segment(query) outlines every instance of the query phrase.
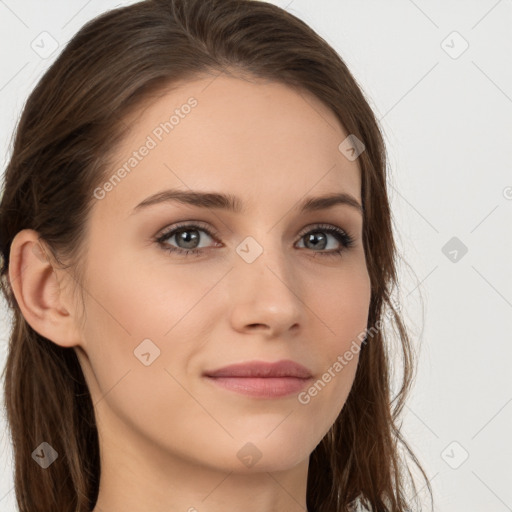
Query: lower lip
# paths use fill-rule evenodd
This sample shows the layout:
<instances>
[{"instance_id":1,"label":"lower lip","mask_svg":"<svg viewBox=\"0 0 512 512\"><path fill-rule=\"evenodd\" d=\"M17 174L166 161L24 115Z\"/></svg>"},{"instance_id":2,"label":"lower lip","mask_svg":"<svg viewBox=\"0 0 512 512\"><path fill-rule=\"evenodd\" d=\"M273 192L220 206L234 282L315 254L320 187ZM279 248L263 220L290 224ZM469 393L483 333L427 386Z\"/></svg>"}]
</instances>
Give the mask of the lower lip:
<instances>
[{"instance_id":1,"label":"lower lip","mask_svg":"<svg viewBox=\"0 0 512 512\"><path fill-rule=\"evenodd\" d=\"M302 389L309 383L311 379L291 377L267 377L263 378L253 377L205 377L209 380L226 389L250 396L266 398L277 398L286 396L298 392Z\"/></svg>"}]
</instances>

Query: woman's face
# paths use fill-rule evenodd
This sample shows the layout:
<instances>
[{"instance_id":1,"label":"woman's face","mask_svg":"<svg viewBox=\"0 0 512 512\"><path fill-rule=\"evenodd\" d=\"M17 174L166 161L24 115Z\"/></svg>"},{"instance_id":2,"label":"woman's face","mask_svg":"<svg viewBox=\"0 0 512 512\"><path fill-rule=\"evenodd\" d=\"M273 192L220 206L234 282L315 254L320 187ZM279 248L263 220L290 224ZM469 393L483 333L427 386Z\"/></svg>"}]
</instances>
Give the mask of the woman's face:
<instances>
[{"instance_id":1,"label":"woman's face","mask_svg":"<svg viewBox=\"0 0 512 512\"><path fill-rule=\"evenodd\" d=\"M333 113L316 98L276 83L238 79L222 75L185 83L158 98L129 122L132 133L117 150L111 176L95 190L95 203L88 228L85 282L86 315L77 351L95 404L100 440L107 451L122 450L135 456L152 449L164 468L165 461L180 460L228 471L248 472L287 469L304 462L329 429L344 406L356 372L361 332L367 327L371 287L362 242L363 216L356 206L335 201L328 207L302 208L310 198L345 194L361 204L361 178L357 160L347 158L338 147L348 136ZM288 367L281 376L226 372L207 377L223 367L254 362L276 363L287 359L305 367L311 378L299 378ZM182 200L150 200L171 190L182 194ZM188 201L184 196L191 193L213 195ZM343 232L353 238L353 245L345 248ZM230 209L223 195L234 201L238 209ZM178 224L183 231L169 233ZM199 251L185 256L186 249Z\"/></svg>"}]
</instances>

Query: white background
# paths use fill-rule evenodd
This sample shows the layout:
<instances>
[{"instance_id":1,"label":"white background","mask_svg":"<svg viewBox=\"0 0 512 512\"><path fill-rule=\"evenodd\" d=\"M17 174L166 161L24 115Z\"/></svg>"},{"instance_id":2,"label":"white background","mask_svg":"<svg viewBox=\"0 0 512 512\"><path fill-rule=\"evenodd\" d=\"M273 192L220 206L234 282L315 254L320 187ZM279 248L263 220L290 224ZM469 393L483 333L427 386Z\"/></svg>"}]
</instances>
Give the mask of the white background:
<instances>
[{"instance_id":1,"label":"white background","mask_svg":"<svg viewBox=\"0 0 512 512\"><path fill-rule=\"evenodd\" d=\"M416 347L421 347L416 383L404 415L404 433L426 469L435 492L435 510L441 512L512 512L512 379L509 367L512 360L512 24L511 0L434 1L418 0L276 0L272 1L306 21L338 51L362 87L384 130L389 157L390 191L398 246L408 267L402 267L401 295ZM65 44L85 22L104 11L129 2L89 0L72 1L0 0L0 156L4 172L12 131L29 92ZM12 454L4 419L0 416L0 511L16 511L12 480ZM46 30L61 46L47 59L41 58L30 46ZM454 236L469 249L452 262L442 249ZM0 370L4 367L8 325L7 311L3 307L0 331Z\"/></svg>"}]
</instances>

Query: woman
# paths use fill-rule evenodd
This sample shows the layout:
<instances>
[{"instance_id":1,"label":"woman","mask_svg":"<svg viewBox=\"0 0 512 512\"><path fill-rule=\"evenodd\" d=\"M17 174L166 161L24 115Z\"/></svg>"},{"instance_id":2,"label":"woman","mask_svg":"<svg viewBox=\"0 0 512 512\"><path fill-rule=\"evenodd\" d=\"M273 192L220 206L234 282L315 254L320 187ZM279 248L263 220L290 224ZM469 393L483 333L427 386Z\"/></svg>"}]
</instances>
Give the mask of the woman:
<instances>
[{"instance_id":1,"label":"woman","mask_svg":"<svg viewBox=\"0 0 512 512\"><path fill-rule=\"evenodd\" d=\"M100 15L80 30L43 77L25 105L5 176L0 223L3 291L15 315L5 373L5 399L15 458L15 489L20 512L53 510L82 512L137 511L328 511L365 510L406 512L414 499L406 493L408 471L400 456L400 443L427 478L400 434L397 419L412 379L413 359L408 336L391 293L396 283L395 252L386 187L384 146L376 120L358 85L336 52L302 21L274 5L247 0L149 0ZM384 323L390 320L399 334L404 365L403 381L397 397L391 396L388 344Z\"/></svg>"}]
</instances>

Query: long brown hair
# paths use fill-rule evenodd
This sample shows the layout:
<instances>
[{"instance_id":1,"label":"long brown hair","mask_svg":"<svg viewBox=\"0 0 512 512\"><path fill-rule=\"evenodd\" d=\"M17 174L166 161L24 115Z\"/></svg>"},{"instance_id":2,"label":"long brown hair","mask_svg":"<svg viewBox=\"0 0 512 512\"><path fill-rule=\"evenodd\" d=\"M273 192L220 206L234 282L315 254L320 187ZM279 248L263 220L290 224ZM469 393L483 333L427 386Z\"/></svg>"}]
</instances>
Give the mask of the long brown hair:
<instances>
[{"instance_id":1,"label":"long brown hair","mask_svg":"<svg viewBox=\"0 0 512 512\"><path fill-rule=\"evenodd\" d=\"M110 175L109 158L130 127L123 121L143 103L172 85L203 74L238 73L279 82L317 96L336 114L346 131L364 142L365 150L359 155L364 215L363 240L372 289L368 325L370 333L362 347L355 380L347 400L332 428L311 454L307 486L307 505L310 512L346 511L357 501L367 509L382 512L405 512L410 509L409 482L416 488L406 458L414 462L432 493L426 474L401 435L398 419L413 379L414 355L405 323L392 297L397 286L396 253L387 189L386 158L383 139L374 115L359 86L338 54L303 21L275 5L253 0L149 0L107 12L87 23L70 41L30 94L16 129L10 160L5 172L0 210L1 287L13 316L6 365L3 373L7 419L13 442L15 493L20 512L91 512L97 500L100 475L99 445L93 404L74 349L60 347L34 331L21 314L8 279L9 253L14 236L24 228L35 229L57 263L70 271L81 294L82 266L86 241L86 223L94 201L92 191ZM391 358L396 355L383 328L384 314L388 315L397 336L402 370L399 391L392 397ZM57 460L44 471L32 459L32 452L45 440L60 454Z\"/></svg>"}]
</instances>

